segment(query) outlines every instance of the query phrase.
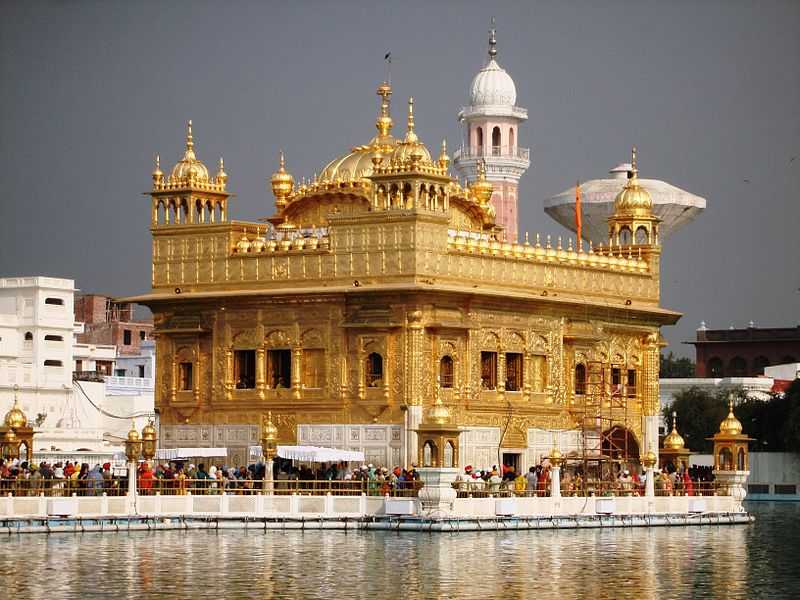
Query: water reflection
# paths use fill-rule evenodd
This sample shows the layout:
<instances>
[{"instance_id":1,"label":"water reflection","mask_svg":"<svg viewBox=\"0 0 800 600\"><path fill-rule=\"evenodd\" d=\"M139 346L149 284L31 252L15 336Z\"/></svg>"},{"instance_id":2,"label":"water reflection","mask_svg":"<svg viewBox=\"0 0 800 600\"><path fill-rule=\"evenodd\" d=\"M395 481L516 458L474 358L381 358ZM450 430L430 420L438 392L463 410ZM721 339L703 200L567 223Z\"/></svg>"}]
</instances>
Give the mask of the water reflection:
<instances>
[{"instance_id":1,"label":"water reflection","mask_svg":"<svg viewBox=\"0 0 800 600\"><path fill-rule=\"evenodd\" d=\"M750 526L466 533L458 534L307 532L172 532L11 537L0 540L0 589L9 597L51 600L55 598L202 597L269 598L450 598L559 599L589 595L594 598L703 598L787 597L800 587L800 579L791 562L800 550L800 505L757 505L758 522Z\"/></svg>"}]
</instances>

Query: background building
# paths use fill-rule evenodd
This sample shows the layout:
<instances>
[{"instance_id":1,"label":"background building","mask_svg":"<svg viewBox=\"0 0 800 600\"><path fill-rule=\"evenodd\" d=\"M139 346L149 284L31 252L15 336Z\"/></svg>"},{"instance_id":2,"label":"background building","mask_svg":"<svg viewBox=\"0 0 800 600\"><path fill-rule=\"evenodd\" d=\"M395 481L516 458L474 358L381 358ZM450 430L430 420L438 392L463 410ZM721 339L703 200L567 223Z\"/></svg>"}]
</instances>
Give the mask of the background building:
<instances>
[{"instance_id":1,"label":"background building","mask_svg":"<svg viewBox=\"0 0 800 600\"><path fill-rule=\"evenodd\" d=\"M4 414L11 407L16 395L23 411L37 431L34 441L34 456L36 460L76 459L89 461L110 460L123 449L121 443L130 427L130 416L137 416L142 427L146 416L153 414L153 385L152 380L153 344L143 346L144 354L125 357L122 362L145 364L144 377L112 377L118 350L114 345L76 341L84 335L84 324L74 320L74 280L46 277L0 277L0 411Z\"/></svg>"},{"instance_id":2,"label":"background building","mask_svg":"<svg viewBox=\"0 0 800 600\"><path fill-rule=\"evenodd\" d=\"M141 343L149 338L153 327L152 320L136 319L134 315L135 307L132 303L118 302L107 296L95 294L79 294L75 300L75 320L84 324L83 330L78 336L78 343L110 345L116 347L117 353L121 356L130 354L135 355L139 353Z\"/></svg>"},{"instance_id":3,"label":"background building","mask_svg":"<svg viewBox=\"0 0 800 600\"><path fill-rule=\"evenodd\" d=\"M757 328L752 323L746 328L708 329L704 323L697 329L696 340L685 342L695 347L696 357L696 373L698 377L749 377L762 375L765 367L782 364L791 364L800 361L800 326L784 328Z\"/></svg>"}]
</instances>

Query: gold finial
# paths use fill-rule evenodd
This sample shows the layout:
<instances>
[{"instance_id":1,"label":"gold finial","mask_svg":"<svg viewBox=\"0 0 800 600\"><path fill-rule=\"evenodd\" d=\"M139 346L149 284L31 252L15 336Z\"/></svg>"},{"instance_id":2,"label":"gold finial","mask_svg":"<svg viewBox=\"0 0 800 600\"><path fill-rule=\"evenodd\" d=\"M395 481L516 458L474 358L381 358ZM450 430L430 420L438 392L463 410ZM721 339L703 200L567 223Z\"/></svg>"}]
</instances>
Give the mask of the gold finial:
<instances>
[{"instance_id":1,"label":"gold finial","mask_svg":"<svg viewBox=\"0 0 800 600\"><path fill-rule=\"evenodd\" d=\"M160 168L160 157L157 153L155 156L155 167L152 173L152 177L155 184L160 183L163 179L163 173Z\"/></svg>"},{"instance_id":2,"label":"gold finial","mask_svg":"<svg viewBox=\"0 0 800 600\"><path fill-rule=\"evenodd\" d=\"M631 170L632 178L636 177L638 173L637 166L637 160L636 156L637 152L636 146L632 146L632 155Z\"/></svg>"},{"instance_id":3,"label":"gold finial","mask_svg":"<svg viewBox=\"0 0 800 600\"><path fill-rule=\"evenodd\" d=\"M193 143L192 124L192 120L190 119L187 124L187 134L186 145L187 151L193 149Z\"/></svg>"},{"instance_id":4,"label":"gold finial","mask_svg":"<svg viewBox=\"0 0 800 600\"><path fill-rule=\"evenodd\" d=\"M384 138L388 136L393 124L390 114L390 97L392 93L391 85L385 80L377 89L377 93L381 98L381 104L379 117L376 121L376 127L378 130L380 136Z\"/></svg>"},{"instance_id":5,"label":"gold finial","mask_svg":"<svg viewBox=\"0 0 800 600\"><path fill-rule=\"evenodd\" d=\"M529 233L527 230L525 233L525 241L524 243L525 245L529 245Z\"/></svg>"},{"instance_id":6,"label":"gold finial","mask_svg":"<svg viewBox=\"0 0 800 600\"><path fill-rule=\"evenodd\" d=\"M413 97L410 97L408 101L407 134L406 132L405 142L410 143L417 142L418 138L414 130L415 123L414 120L413 108L414 102Z\"/></svg>"},{"instance_id":7,"label":"gold finial","mask_svg":"<svg viewBox=\"0 0 800 600\"><path fill-rule=\"evenodd\" d=\"M271 180L272 190L276 200L276 206L279 210L284 207L288 198L292 193L294 182L292 175L287 172L285 168L285 158L282 149L279 154L279 170L272 175Z\"/></svg>"},{"instance_id":8,"label":"gold finial","mask_svg":"<svg viewBox=\"0 0 800 600\"><path fill-rule=\"evenodd\" d=\"M495 23L495 17L491 17L491 28L489 31L489 47L488 51L489 59L493 60L497 54L497 45Z\"/></svg>"},{"instance_id":9,"label":"gold finial","mask_svg":"<svg viewBox=\"0 0 800 600\"><path fill-rule=\"evenodd\" d=\"M442 169L446 170L448 168L450 160L447 154L447 148L446 139L442 140L440 155L438 159L439 165Z\"/></svg>"}]
</instances>

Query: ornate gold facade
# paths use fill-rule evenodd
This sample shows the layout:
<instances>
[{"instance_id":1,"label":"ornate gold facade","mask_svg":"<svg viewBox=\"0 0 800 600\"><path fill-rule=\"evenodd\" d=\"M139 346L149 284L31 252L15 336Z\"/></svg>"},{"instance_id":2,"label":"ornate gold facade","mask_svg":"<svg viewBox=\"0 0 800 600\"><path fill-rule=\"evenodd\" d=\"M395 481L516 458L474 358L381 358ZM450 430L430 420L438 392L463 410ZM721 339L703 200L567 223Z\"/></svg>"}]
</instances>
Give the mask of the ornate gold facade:
<instances>
[{"instance_id":1,"label":"ornate gold facade","mask_svg":"<svg viewBox=\"0 0 800 600\"><path fill-rule=\"evenodd\" d=\"M617 233L632 216L623 211L611 219L612 246L586 248L540 236L521 245L505 242L488 201L492 188L482 175L465 188L450 176L446 147L434 159L415 131L411 101L405 137L391 136L390 86L378 87L381 103L375 138L327 164L314 179L297 184L282 159L272 181L276 212L261 222L230 221L224 167L212 178L196 157L190 128L186 154L167 179L156 166L152 196L152 292L130 299L148 305L154 313L157 348L156 403L165 445L252 445L261 415L270 409L282 443L307 442L358 448L384 425L385 463L411 460L417 453L410 432L439 391L458 424L487 431L494 427L499 446L523 451L530 446L530 430L581 430L591 416L602 414L643 442L646 418L658 413L659 326L674 323L680 315L659 307L659 245L655 231L637 244L622 244ZM591 365L602 384L585 390L575 369ZM641 202L636 208L636 224L658 225ZM316 440L299 433L305 425L331 427ZM462 462L472 460L468 444L462 444ZM362 426L358 438L348 426Z\"/></svg>"}]
</instances>

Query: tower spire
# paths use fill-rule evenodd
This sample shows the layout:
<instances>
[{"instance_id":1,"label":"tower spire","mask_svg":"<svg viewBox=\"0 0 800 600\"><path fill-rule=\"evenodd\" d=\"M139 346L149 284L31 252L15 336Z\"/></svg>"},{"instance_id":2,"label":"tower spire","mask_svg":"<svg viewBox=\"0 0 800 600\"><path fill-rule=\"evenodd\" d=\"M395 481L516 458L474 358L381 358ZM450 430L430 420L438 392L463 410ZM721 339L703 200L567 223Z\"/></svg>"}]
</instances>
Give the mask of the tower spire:
<instances>
[{"instance_id":1,"label":"tower spire","mask_svg":"<svg viewBox=\"0 0 800 600\"><path fill-rule=\"evenodd\" d=\"M489 31L489 42L488 55L490 60L494 60L497 54L497 50L496 46L497 44L495 24L495 19L494 15L491 19L491 28Z\"/></svg>"},{"instance_id":2,"label":"tower spire","mask_svg":"<svg viewBox=\"0 0 800 600\"><path fill-rule=\"evenodd\" d=\"M193 143L192 124L192 120L190 119L187 124L187 132L186 147L187 151L189 150L193 150Z\"/></svg>"},{"instance_id":3,"label":"tower spire","mask_svg":"<svg viewBox=\"0 0 800 600\"><path fill-rule=\"evenodd\" d=\"M411 96L408 101L407 133L405 140L407 142L415 142L419 140L414 130L414 126L415 127L413 110L414 100Z\"/></svg>"},{"instance_id":4,"label":"tower spire","mask_svg":"<svg viewBox=\"0 0 800 600\"><path fill-rule=\"evenodd\" d=\"M380 113L376 121L376 127L381 138L386 138L390 133L393 123L390 114L390 97L392 93L391 85L387 80L378 86L376 94L381 97Z\"/></svg>"}]
</instances>

